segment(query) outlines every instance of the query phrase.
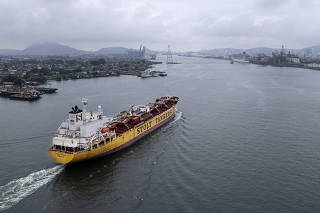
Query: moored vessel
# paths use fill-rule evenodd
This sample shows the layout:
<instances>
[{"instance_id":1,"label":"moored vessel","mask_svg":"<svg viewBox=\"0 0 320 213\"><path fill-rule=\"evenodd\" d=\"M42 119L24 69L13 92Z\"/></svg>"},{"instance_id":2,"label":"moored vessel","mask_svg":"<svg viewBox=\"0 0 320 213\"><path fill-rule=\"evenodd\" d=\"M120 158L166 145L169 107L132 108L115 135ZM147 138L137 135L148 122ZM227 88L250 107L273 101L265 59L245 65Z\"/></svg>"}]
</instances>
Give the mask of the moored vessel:
<instances>
[{"instance_id":1,"label":"moored vessel","mask_svg":"<svg viewBox=\"0 0 320 213\"><path fill-rule=\"evenodd\" d=\"M57 162L63 164L68 164L104 156L128 147L141 138L168 122L174 117L175 107L179 100L178 97L170 96L172 97L161 97L154 102L146 105L142 105L132 106L127 110L121 112L115 117L108 117L103 115L102 107L98 106L98 112L91 112L87 111L87 107L88 103L86 99L82 99L83 108L81 109L76 106L69 112L69 116L59 127L56 134L53 138L52 145L48 151L50 156Z\"/></svg>"},{"instance_id":2,"label":"moored vessel","mask_svg":"<svg viewBox=\"0 0 320 213\"><path fill-rule=\"evenodd\" d=\"M250 63L250 61L246 59L238 59L234 58L232 61L237 63L246 64Z\"/></svg>"},{"instance_id":3,"label":"moored vessel","mask_svg":"<svg viewBox=\"0 0 320 213\"><path fill-rule=\"evenodd\" d=\"M19 100L32 101L36 100L40 98L40 92L32 88L11 88L5 88L0 91L0 96L9 98L15 100Z\"/></svg>"}]
</instances>

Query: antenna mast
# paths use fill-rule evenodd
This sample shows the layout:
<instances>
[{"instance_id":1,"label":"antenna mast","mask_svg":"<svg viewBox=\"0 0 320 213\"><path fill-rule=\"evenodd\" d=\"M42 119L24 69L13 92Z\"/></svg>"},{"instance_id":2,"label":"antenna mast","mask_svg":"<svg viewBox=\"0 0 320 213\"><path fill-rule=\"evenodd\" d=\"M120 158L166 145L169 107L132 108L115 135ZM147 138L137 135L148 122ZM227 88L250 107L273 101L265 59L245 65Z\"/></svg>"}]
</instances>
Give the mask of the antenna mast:
<instances>
[{"instance_id":1,"label":"antenna mast","mask_svg":"<svg viewBox=\"0 0 320 213\"><path fill-rule=\"evenodd\" d=\"M172 52L171 51L170 45L168 45L167 61L167 64L173 64Z\"/></svg>"}]
</instances>

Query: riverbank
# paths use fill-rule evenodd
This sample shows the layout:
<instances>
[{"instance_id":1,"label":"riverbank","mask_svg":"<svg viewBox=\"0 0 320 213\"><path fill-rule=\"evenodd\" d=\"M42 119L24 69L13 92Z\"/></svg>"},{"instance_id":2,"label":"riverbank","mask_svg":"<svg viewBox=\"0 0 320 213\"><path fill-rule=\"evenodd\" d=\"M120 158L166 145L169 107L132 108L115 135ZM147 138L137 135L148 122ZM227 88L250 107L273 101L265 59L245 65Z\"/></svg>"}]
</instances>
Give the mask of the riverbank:
<instances>
[{"instance_id":1,"label":"riverbank","mask_svg":"<svg viewBox=\"0 0 320 213\"><path fill-rule=\"evenodd\" d=\"M320 71L320 64L315 62L303 63L283 62L276 63L273 61L268 61L261 59L252 58L245 61L244 59L242 64L253 64L265 66L280 67L291 67L305 69L311 70ZM225 60L230 61L231 65L232 64L237 61L236 60L232 60L229 58L228 58L221 56L187 56L181 55L184 57L190 57L199 58L212 59Z\"/></svg>"},{"instance_id":2,"label":"riverbank","mask_svg":"<svg viewBox=\"0 0 320 213\"><path fill-rule=\"evenodd\" d=\"M108 57L105 58L89 56L75 57L49 56L47 57L36 57L32 58L22 57L0 57L0 85L0 96L12 99L32 101L37 100L45 93L53 93L57 90L53 88L42 88L38 87L45 84L50 81L58 81L82 79L87 79L105 77L110 77L124 75L131 75L144 78L144 73L151 69L155 65L160 64L163 62L149 60L138 58ZM161 75L153 75L157 77Z\"/></svg>"},{"instance_id":3,"label":"riverbank","mask_svg":"<svg viewBox=\"0 0 320 213\"><path fill-rule=\"evenodd\" d=\"M36 57L32 58L26 57L0 57L0 76L1 82L13 82L17 85L26 84L24 85L32 86L44 84L49 80L57 80L57 81L73 79L85 79L101 77L105 77L125 75L131 75L140 76L142 71L143 72L153 67L153 65L162 63L162 62L136 58L108 57L103 58L103 57L84 56L80 57L64 57L60 56Z\"/></svg>"}]
</instances>

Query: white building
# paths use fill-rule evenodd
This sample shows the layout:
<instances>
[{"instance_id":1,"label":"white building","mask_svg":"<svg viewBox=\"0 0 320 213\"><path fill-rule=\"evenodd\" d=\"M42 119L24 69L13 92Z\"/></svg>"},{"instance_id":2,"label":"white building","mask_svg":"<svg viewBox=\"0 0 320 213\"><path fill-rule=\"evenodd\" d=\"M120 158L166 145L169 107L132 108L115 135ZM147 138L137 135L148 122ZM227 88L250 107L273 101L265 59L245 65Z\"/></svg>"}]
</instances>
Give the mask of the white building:
<instances>
[{"instance_id":1,"label":"white building","mask_svg":"<svg viewBox=\"0 0 320 213\"><path fill-rule=\"evenodd\" d=\"M290 56L292 57L288 57L287 60L289 62L299 64L297 63L301 63L300 58L295 56Z\"/></svg>"},{"instance_id":2,"label":"white building","mask_svg":"<svg viewBox=\"0 0 320 213\"><path fill-rule=\"evenodd\" d=\"M316 63L311 63L304 65L309 68L316 68L320 69L320 64Z\"/></svg>"}]
</instances>

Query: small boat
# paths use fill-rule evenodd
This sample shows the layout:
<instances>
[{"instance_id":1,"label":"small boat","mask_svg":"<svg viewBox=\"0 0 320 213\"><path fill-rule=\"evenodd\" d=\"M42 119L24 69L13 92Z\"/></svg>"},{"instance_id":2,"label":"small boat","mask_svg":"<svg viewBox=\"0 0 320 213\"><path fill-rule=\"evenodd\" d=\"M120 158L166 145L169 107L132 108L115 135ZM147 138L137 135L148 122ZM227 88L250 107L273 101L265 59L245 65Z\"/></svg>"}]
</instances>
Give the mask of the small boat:
<instances>
[{"instance_id":1,"label":"small boat","mask_svg":"<svg viewBox=\"0 0 320 213\"><path fill-rule=\"evenodd\" d=\"M58 89L57 88L53 88L39 87L35 87L33 88L43 94L45 93L50 94L55 93Z\"/></svg>"},{"instance_id":2,"label":"small boat","mask_svg":"<svg viewBox=\"0 0 320 213\"><path fill-rule=\"evenodd\" d=\"M153 77L151 73L149 72L151 71L143 71L145 72L141 72L140 77L142 78L146 78Z\"/></svg>"},{"instance_id":3,"label":"small boat","mask_svg":"<svg viewBox=\"0 0 320 213\"><path fill-rule=\"evenodd\" d=\"M163 77L167 76L167 73L163 71L160 71L159 76Z\"/></svg>"}]
</instances>

